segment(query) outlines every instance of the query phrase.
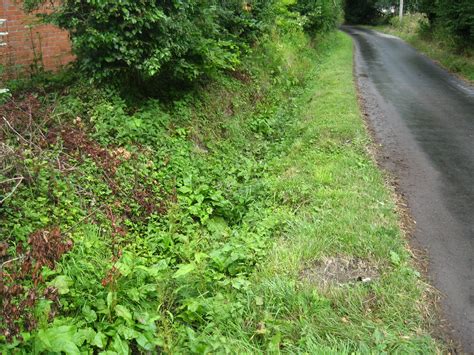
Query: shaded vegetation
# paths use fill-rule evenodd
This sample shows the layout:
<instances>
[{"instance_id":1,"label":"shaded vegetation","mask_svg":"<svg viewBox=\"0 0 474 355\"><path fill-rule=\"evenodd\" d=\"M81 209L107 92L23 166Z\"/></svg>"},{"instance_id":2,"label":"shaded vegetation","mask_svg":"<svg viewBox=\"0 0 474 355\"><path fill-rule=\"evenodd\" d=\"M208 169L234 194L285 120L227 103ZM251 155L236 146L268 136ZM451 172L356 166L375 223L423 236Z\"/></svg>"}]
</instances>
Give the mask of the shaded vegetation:
<instances>
[{"instance_id":1,"label":"shaded vegetation","mask_svg":"<svg viewBox=\"0 0 474 355\"><path fill-rule=\"evenodd\" d=\"M458 48L466 46L470 49L474 49L474 2L467 0L440 0L436 1L430 0L423 0L419 10L427 15L431 29L441 37L452 37Z\"/></svg>"},{"instance_id":2,"label":"shaded vegetation","mask_svg":"<svg viewBox=\"0 0 474 355\"><path fill-rule=\"evenodd\" d=\"M369 24L373 23L377 21L381 15L377 7L377 0L346 0L344 8L345 18L346 23L351 24Z\"/></svg>"}]
</instances>

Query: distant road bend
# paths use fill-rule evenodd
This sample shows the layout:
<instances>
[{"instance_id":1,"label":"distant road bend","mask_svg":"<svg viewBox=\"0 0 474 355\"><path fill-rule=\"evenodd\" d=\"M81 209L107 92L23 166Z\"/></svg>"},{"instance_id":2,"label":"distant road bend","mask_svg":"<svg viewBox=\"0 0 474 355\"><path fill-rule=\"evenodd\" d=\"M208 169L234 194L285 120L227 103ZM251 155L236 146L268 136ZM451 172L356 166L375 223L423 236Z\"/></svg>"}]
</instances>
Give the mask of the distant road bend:
<instances>
[{"instance_id":1,"label":"distant road bend","mask_svg":"<svg viewBox=\"0 0 474 355\"><path fill-rule=\"evenodd\" d=\"M405 196L416 225L414 236L414 245L427 251L430 263L430 277L435 287L445 295L443 301L444 315L452 325L456 337L461 343L465 353L474 353L474 192L474 88L444 70L400 39L363 28L344 26L343 30L353 37L355 45L355 71L364 106L377 141L381 144L384 157L383 165L398 178L401 192Z\"/></svg>"}]
</instances>

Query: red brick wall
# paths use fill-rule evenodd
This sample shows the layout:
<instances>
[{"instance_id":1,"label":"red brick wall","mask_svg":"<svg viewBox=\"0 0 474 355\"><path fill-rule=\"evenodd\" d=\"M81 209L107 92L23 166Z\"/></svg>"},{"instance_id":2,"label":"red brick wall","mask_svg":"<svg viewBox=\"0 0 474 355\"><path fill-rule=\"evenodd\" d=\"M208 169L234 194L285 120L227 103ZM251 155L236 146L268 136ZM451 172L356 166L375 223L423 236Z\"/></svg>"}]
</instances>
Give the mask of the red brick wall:
<instances>
[{"instance_id":1,"label":"red brick wall","mask_svg":"<svg viewBox=\"0 0 474 355\"><path fill-rule=\"evenodd\" d=\"M43 67L47 70L55 70L75 59L71 52L71 48L68 33L50 25L39 24L34 15L26 15L22 10L18 0L1 0L3 3L0 9L0 19L7 19L6 23L0 27L0 32L8 32L8 36L3 36L0 40L8 44L0 48L0 62L4 67L4 73L10 77L15 77L26 72L31 72L32 66L36 62L38 66Z\"/></svg>"}]
</instances>

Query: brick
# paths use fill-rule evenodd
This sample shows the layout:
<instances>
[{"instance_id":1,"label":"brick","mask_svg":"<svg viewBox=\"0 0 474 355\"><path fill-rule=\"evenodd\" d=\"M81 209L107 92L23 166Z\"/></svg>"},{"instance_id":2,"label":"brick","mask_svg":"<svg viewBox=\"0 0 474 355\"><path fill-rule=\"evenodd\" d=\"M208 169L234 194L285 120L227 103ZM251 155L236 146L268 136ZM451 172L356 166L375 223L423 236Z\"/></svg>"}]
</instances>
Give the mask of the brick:
<instances>
[{"instance_id":1,"label":"brick","mask_svg":"<svg viewBox=\"0 0 474 355\"><path fill-rule=\"evenodd\" d=\"M38 24L37 20L34 15L28 15L22 12L21 5L18 5L15 0L3 0L3 6L0 6L0 18L7 18L7 24L0 27L0 30L6 31L10 34L2 39L8 44L4 47L0 47L0 63L8 67L6 72L10 71L16 73L23 71L27 72L35 57L34 52L35 50L38 57L42 57L44 68L50 70L55 70L76 59L71 52L71 44L69 38L68 33L51 25L46 25Z\"/></svg>"}]
</instances>

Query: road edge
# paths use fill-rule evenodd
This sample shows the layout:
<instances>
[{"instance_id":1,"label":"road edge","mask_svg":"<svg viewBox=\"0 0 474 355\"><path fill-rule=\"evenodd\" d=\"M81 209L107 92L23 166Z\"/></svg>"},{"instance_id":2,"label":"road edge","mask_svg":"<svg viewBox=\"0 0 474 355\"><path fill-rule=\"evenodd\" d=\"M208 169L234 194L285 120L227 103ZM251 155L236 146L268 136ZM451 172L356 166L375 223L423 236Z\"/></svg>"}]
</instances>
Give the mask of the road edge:
<instances>
[{"instance_id":1,"label":"road edge","mask_svg":"<svg viewBox=\"0 0 474 355\"><path fill-rule=\"evenodd\" d=\"M384 153L383 144L377 136L367 109L367 100L362 96L360 81L357 71L356 59L358 50L357 46L351 35L340 29L352 39L353 51L353 64L352 75L360 113L364 126L370 140L367 149L370 157L382 173L385 185L396 207L395 211L397 215L398 223L407 250L411 257L411 263L416 270L420 272L420 281L424 284L423 299L427 307L422 307L421 313L426 322L427 329L434 338L445 345L447 353L452 354L463 353L461 342L454 336L454 329L446 317L441 304L442 296L441 292L434 287L429 272L429 257L428 252L415 245L414 232L416 223L405 195L401 189L398 176L388 168L389 156ZM432 59L404 40L399 38L428 58ZM444 67L440 66L445 70L452 73ZM460 78L468 83L466 79Z\"/></svg>"}]
</instances>

